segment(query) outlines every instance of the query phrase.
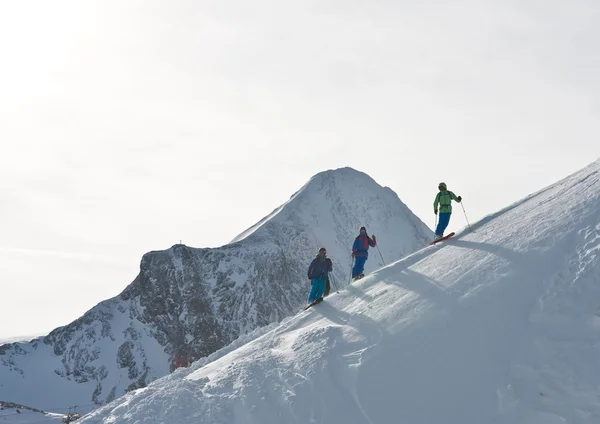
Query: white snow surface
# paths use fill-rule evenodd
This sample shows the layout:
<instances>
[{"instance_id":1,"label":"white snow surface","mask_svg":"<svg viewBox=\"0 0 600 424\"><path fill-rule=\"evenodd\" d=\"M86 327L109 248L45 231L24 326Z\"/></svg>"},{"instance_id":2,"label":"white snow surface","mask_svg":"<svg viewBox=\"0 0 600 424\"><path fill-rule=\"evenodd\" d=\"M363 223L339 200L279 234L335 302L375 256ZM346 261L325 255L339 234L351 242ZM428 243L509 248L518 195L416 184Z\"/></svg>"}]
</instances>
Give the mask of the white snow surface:
<instances>
[{"instance_id":1,"label":"white snow surface","mask_svg":"<svg viewBox=\"0 0 600 424\"><path fill-rule=\"evenodd\" d=\"M239 424L324 423L331 424L440 423L449 424L518 423L522 424L599 423L600 415L600 159L579 172L471 226L474 232L459 231L453 239L421 250L379 270L310 309L246 336L247 343L222 350L139 390L127 394L83 418L80 423L186 423Z\"/></svg>"},{"instance_id":2,"label":"white snow surface","mask_svg":"<svg viewBox=\"0 0 600 424\"><path fill-rule=\"evenodd\" d=\"M63 418L67 416L63 414L51 413L39 410L33 410L25 406L17 405L5 406L1 400L0 403L0 424L61 424Z\"/></svg>"},{"instance_id":3,"label":"white snow surface","mask_svg":"<svg viewBox=\"0 0 600 424\"><path fill-rule=\"evenodd\" d=\"M9 409L0 410L0 423L5 424L62 424L64 415L52 413L42 413L26 410L18 410L21 412L16 412L18 408L17 409L7 410Z\"/></svg>"}]
</instances>

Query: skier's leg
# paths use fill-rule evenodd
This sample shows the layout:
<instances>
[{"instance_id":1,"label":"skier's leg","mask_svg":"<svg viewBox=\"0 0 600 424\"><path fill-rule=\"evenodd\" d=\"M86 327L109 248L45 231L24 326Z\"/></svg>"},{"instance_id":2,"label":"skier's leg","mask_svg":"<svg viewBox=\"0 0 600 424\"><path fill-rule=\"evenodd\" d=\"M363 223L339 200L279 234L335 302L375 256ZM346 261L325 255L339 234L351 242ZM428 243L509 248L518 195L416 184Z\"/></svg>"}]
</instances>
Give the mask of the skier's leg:
<instances>
[{"instance_id":1,"label":"skier's leg","mask_svg":"<svg viewBox=\"0 0 600 424\"><path fill-rule=\"evenodd\" d=\"M439 216L439 222L435 232L436 236L443 236L443 234L449 224L451 213L440 213Z\"/></svg>"},{"instance_id":2,"label":"skier's leg","mask_svg":"<svg viewBox=\"0 0 600 424\"><path fill-rule=\"evenodd\" d=\"M312 283L312 287L308 298L308 302L309 304L311 303L317 298L316 295L318 288L317 279L313 279L311 285Z\"/></svg>"},{"instance_id":3,"label":"skier's leg","mask_svg":"<svg viewBox=\"0 0 600 424\"><path fill-rule=\"evenodd\" d=\"M314 299L315 300L323 297L324 292L326 285L326 280L324 279L316 279L315 282L315 286L317 286L317 288Z\"/></svg>"},{"instance_id":4,"label":"skier's leg","mask_svg":"<svg viewBox=\"0 0 600 424\"><path fill-rule=\"evenodd\" d=\"M360 264L360 259L359 257L355 257L354 262L354 266L352 270L352 279L360 274L361 267Z\"/></svg>"},{"instance_id":5,"label":"skier's leg","mask_svg":"<svg viewBox=\"0 0 600 424\"><path fill-rule=\"evenodd\" d=\"M329 295L330 291L330 282L328 278L326 281L326 283L325 290L323 294L323 297L327 297Z\"/></svg>"},{"instance_id":6,"label":"skier's leg","mask_svg":"<svg viewBox=\"0 0 600 424\"><path fill-rule=\"evenodd\" d=\"M355 267L356 271L357 272L353 273L355 277L364 274L364 266L367 259L367 257L356 257L355 260Z\"/></svg>"}]
</instances>

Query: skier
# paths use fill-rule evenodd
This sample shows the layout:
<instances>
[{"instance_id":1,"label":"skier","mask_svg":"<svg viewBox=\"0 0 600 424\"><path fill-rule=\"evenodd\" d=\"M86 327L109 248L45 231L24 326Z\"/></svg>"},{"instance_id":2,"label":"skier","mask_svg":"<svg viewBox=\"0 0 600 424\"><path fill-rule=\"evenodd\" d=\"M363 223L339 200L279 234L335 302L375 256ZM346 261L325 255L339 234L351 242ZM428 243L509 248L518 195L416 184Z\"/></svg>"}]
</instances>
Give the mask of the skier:
<instances>
[{"instance_id":1,"label":"skier","mask_svg":"<svg viewBox=\"0 0 600 424\"><path fill-rule=\"evenodd\" d=\"M452 210L451 201L452 199L460 203L462 199L461 196L457 196L451 191L447 190L447 185L443 182L441 182L438 187L439 191L435 197L434 206L434 214L438 215L438 205L440 206L439 211L439 219L435 234L435 240L442 238L443 234L449 223Z\"/></svg>"},{"instance_id":2,"label":"skier","mask_svg":"<svg viewBox=\"0 0 600 424\"><path fill-rule=\"evenodd\" d=\"M354 260L354 266L352 270L352 278L356 280L364 277L364 267L365 263L368 258L368 250L369 246L374 247L376 246L376 236L372 234L372 238L367 235L365 226L360 228L360 234L355 239L352 250L352 257Z\"/></svg>"},{"instance_id":3,"label":"skier","mask_svg":"<svg viewBox=\"0 0 600 424\"><path fill-rule=\"evenodd\" d=\"M328 278L328 273L332 271L332 260L326 257L326 248L321 248L317 256L311 263L308 269L308 277L311 281L312 287L308 299L308 305L318 300L318 302L322 301Z\"/></svg>"}]
</instances>

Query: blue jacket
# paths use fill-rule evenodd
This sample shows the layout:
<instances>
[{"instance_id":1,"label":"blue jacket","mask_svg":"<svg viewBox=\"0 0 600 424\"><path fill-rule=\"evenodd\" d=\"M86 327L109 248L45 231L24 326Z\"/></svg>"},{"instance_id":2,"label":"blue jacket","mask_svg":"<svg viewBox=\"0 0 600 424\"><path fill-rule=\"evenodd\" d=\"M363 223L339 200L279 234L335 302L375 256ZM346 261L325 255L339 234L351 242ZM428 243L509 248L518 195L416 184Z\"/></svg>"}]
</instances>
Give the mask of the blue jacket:
<instances>
[{"instance_id":1,"label":"blue jacket","mask_svg":"<svg viewBox=\"0 0 600 424\"><path fill-rule=\"evenodd\" d=\"M376 241L365 234L360 234L362 235L357 236L355 240L353 245L352 252L356 257L368 257L368 250L369 246L374 247L376 246Z\"/></svg>"},{"instance_id":2,"label":"blue jacket","mask_svg":"<svg viewBox=\"0 0 600 424\"><path fill-rule=\"evenodd\" d=\"M311 263L308 269L308 277L311 279L316 279L327 280L328 276L328 273L332 271L332 262L329 258L317 256Z\"/></svg>"}]
</instances>

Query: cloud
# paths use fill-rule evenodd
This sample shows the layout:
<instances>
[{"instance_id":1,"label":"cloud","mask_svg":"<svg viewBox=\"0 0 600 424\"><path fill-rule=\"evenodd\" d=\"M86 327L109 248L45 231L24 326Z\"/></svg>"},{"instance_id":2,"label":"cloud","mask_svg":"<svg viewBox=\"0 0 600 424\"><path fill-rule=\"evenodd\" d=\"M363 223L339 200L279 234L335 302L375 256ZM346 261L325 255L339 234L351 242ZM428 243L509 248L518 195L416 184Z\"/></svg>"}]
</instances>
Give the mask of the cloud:
<instances>
[{"instance_id":1,"label":"cloud","mask_svg":"<svg viewBox=\"0 0 600 424\"><path fill-rule=\"evenodd\" d=\"M34 339L43 335L43 334L39 333L37 334L25 335L21 336L5 338L0 338L0 346L7 344L21 342L28 342Z\"/></svg>"}]
</instances>

